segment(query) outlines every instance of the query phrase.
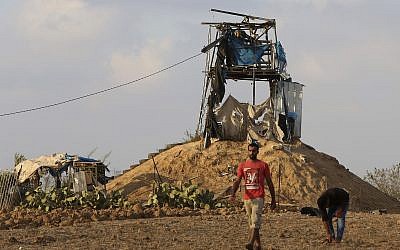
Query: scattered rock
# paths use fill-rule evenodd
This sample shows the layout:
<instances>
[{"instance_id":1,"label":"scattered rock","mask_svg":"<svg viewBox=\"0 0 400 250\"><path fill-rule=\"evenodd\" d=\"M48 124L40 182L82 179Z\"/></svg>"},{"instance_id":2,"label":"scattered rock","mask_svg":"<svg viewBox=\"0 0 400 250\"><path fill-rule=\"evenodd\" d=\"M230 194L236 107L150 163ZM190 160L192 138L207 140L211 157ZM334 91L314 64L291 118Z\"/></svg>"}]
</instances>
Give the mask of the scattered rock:
<instances>
[{"instance_id":1,"label":"scattered rock","mask_svg":"<svg viewBox=\"0 0 400 250\"><path fill-rule=\"evenodd\" d=\"M35 244L45 244L56 241L54 237L47 235L43 236L37 236L34 241Z\"/></svg>"},{"instance_id":2,"label":"scattered rock","mask_svg":"<svg viewBox=\"0 0 400 250\"><path fill-rule=\"evenodd\" d=\"M135 213L139 215L143 214L143 208L141 204L139 203L136 204L132 207L134 208L132 208Z\"/></svg>"},{"instance_id":3,"label":"scattered rock","mask_svg":"<svg viewBox=\"0 0 400 250\"><path fill-rule=\"evenodd\" d=\"M8 229L8 226L4 224L6 223L3 222L1 223L0 224L0 230L4 230Z\"/></svg>"},{"instance_id":4,"label":"scattered rock","mask_svg":"<svg viewBox=\"0 0 400 250\"><path fill-rule=\"evenodd\" d=\"M9 226L13 225L13 221L15 221L13 219L9 219L5 221L4 224L9 227Z\"/></svg>"},{"instance_id":5,"label":"scattered rock","mask_svg":"<svg viewBox=\"0 0 400 250\"><path fill-rule=\"evenodd\" d=\"M382 215L383 214L387 214L387 209L379 209L371 211L372 214L377 214Z\"/></svg>"},{"instance_id":6,"label":"scattered rock","mask_svg":"<svg viewBox=\"0 0 400 250\"><path fill-rule=\"evenodd\" d=\"M19 240L12 236L8 238L8 242L11 243L19 243Z\"/></svg>"},{"instance_id":7,"label":"scattered rock","mask_svg":"<svg viewBox=\"0 0 400 250\"><path fill-rule=\"evenodd\" d=\"M153 211L153 216L156 217L161 217L163 214L162 210L158 207Z\"/></svg>"},{"instance_id":8,"label":"scattered rock","mask_svg":"<svg viewBox=\"0 0 400 250\"><path fill-rule=\"evenodd\" d=\"M228 215L229 213L228 209L226 208L221 208L220 210L219 208L219 213L224 216Z\"/></svg>"},{"instance_id":9,"label":"scattered rock","mask_svg":"<svg viewBox=\"0 0 400 250\"><path fill-rule=\"evenodd\" d=\"M68 220L64 220L59 223L59 226L69 226L73 225L74 221L71 219L66 219Z\"/></svg>"},{"instance_id":10,"label":"scattered rock","mask_svg":"<svg viewBox=\"0 0 400 250\"><path fill-rule=\"evenodd\" d=\"M50 224L50 220L51 221L49 217L50 216L44 215L42 218L43 224L47 225Z\"/></svg>"}]
</instances>

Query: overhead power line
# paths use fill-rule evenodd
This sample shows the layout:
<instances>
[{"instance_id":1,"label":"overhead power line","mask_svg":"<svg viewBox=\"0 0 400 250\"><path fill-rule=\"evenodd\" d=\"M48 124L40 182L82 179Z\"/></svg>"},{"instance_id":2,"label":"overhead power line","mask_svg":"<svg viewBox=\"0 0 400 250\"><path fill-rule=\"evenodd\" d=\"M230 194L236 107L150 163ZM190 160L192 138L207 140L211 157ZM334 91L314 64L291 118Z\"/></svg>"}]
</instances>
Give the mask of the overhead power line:
<instances>
[{"instance_id":1,"label":"overhead power line","mask_svg":"<svg viewBox=\"0 0 400 250\"><path fill-rule=\"evenodd\" d=\"M56 106L76 101L83 99L100 94L119 88L135 83L142 80L153 76L162 72L170 69L193 59L197 57L202 54L201 52L199 53L189 57L169 66L163 68L150 74L144 76L139 78L132 81L121 84L105 89L100 90L95 92L72 98L62 101L42 106L35 107L16 111L12 112L4 113L0 114L0 117L2 117L14 115L22 113L30 112L38 110L45 109Z\"/></svg>"}]
</instances>

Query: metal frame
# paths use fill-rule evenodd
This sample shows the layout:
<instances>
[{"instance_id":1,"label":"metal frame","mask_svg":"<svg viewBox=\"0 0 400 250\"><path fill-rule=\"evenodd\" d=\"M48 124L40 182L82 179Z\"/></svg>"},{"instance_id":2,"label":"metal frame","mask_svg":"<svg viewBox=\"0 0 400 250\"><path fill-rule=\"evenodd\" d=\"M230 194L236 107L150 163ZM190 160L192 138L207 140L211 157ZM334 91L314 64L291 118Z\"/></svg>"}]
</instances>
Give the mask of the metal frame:
<instances>
[{"instance_id":1,"label":"metal frame","mask_svg":"<svg viewBox=\"0 0 400 250\"><path fill-rule=\"evenodd\" d=\"M267 49L263 54L260 62L250 65L241 66L235 65L224 65L225 80L246 81L251 81L253 92L253 105L255 105L256 85L256 81L269 82L270 92L271 97L275 96L277 82L284 79L283 74L286 72L281 72L278 64L276 47L278 42L275 19L271 19L215 9L211 9L211 11L226 14L243 17L242 22L202 22L203 25L209 25L208 41L208 45L203 48L202 52L206 53L205 73L199 119L196 133L200 134L204 129L207 110L215 108L216 107L209 107L206 100L210 93L210 87L212 79L216 77L215 66L217 58L217 46L228 32L241 33L249 40L249 44L260 45L268 45ZM215 36L214 42L210 39ZM204 137L208 136L205 133Z\"/></svg>"}]
</instances>

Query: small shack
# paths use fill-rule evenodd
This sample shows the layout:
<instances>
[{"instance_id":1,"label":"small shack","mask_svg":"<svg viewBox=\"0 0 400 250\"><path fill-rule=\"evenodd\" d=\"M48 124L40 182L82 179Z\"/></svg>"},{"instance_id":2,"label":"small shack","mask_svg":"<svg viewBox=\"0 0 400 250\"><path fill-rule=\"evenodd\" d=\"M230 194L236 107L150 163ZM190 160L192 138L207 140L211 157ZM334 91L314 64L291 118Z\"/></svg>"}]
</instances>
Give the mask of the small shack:
<instances>
[{"instance_id":1,"label":"small shack","mask_svg":"<svg viewBox=\"0 0 400 250\"><path fill-rule=\"evenodd\" d=\"M98 160L65 153L57 153L50 155L44 155L34 159L26 160L16 165L14 171L17 177L18 183L35 188L39 186L44 190L47 190L53 188L59 188L62 186L68 186L72 188L77 192L85 190L92 190L96 187L102 188L108 181L111 177L106 177L106 171L109 171L107 167L103 162Z\"/></svg>"}]
</instances>

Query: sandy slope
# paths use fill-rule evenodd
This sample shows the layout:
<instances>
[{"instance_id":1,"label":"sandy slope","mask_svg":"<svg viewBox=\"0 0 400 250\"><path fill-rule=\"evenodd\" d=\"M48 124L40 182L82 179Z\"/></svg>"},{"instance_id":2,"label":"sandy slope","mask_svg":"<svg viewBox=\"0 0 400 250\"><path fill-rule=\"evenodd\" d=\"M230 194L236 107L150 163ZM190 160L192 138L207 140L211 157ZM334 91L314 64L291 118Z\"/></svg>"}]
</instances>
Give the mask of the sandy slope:
<instances>
[{"instance_id":1,"label":"sandy slope","mask_svg":"<svg viewBox=\"0 0 400 250\"><path fill-rule=\"evenodd\" d=\"M292 203L302 206L316 206L315 202L319 194L328 187L342 187L348 190L351 196L350 210L371 210L381 208L385 208L391 211L400 211L400 203L394 199L384 194L349 171L334 158L298 141L289 148L272 141L261 141L262 146L258 158L267 162L270 166L277 193L279 193L281 202ZM233 176L230 174L224 175L228 170L228 165L236 165L247 158L247 144L243 142L223 141L216 141L208 149L201 149L201 142L193 142L176 146L159 154L154 157L159 173L164 181L186 181L192 178L198 184L217 193L221 192L231 185ZM124 189L131 200L145 199L151 190L151 184L154 179L154 165L152 160L148 160L137 167L111 181L107 186L108 189ZM279 178L279 168L281 173ZM280 179L280 189L278 189Z\"/></svg>"}]
</instances>

